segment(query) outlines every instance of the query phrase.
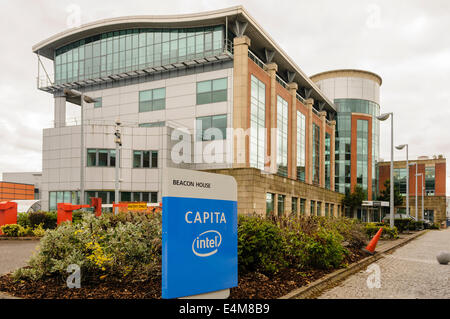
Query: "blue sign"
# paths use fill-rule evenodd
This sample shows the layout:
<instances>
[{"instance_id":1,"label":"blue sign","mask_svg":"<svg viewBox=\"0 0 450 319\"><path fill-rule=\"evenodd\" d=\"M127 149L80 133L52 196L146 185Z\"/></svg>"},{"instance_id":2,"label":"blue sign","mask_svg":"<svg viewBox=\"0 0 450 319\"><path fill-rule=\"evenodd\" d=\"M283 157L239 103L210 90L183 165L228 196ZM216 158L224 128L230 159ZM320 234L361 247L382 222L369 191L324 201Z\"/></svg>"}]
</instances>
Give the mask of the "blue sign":
<instances>
[{"instance_id":1,"label":"blue sign","mask_svg":"<svg viewBox=\"0 0 450 319\"><path fill-rule=\"evenodd\" d=\"M163 230L162 239L163 243L162 276L162 298L176 298L197 295L236 287L238 283L237 236L237 201L209 198L202 198L163 196L162 202L163 206ZM180 187L193 193L200 191L205 196L204 188L208 188L206 197L211 194L210 190L219 186L212 183L197 180L182 181L168 177L172 191ZM180 191L186 195L186 191ZM224 193L229 193L229 189Z\"/></svg>"}]
</instances>

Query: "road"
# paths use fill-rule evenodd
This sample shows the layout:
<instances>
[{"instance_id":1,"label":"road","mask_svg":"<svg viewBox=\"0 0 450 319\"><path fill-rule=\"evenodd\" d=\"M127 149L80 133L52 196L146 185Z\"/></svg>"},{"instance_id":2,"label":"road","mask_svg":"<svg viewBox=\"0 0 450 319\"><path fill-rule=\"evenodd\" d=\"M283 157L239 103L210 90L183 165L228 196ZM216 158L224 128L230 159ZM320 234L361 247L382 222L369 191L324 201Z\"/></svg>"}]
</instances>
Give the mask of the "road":
<instances>
[{"instance_id":1,"label":"road","mask_svg":"<svg viewBox=\"0 0 450 319\"><path fill-rule=\"evenodd\" d=\"M450 252L450 229L439 231L430 231L374 263L365 269L349 277L338 286L324 292L317 298L324 299L379 299L383 298L392 299L450 299L450 265L440 265L435 258L440 251Z\"/></svg>"},{"instance_id":2,"label":"road","mask_svg":"<svg viewBox=\"0 0 450 319\"><path fill-rule=\"evenodd\" d=\"M0 275L2 275L13 271L18 268L25 266L31 255L35 252L38 245L40 241L30 240L0 240Z\"/></svg>"}]
</instances>

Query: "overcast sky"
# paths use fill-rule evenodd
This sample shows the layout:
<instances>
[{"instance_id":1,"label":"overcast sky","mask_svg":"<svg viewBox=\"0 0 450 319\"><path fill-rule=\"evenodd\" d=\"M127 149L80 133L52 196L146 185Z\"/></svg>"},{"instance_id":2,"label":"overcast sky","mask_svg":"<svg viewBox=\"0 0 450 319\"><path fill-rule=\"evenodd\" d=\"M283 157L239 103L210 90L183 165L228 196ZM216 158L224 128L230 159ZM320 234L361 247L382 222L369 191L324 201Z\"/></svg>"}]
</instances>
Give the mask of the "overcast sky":
<instances>
[{"instance_id":1,"label":"overcast sky","mask_svg":"<svg viewBox=\"0 0 450 319\"><path fill-rule=\"evenodd\" d=\"M30 49L33 45L73 25L79 16L82 24L104 18L129 15L179 14L213 10L242 4L247 10L308 76L330 69L347 68L365 69L379 74L383 79L381 90L381 112L395 112L394 143L398 144L409 143L411 160L421 155L433 156L441 153L450 160L450 36L450 0L417 0L373 1L355 0L276 1L254 0L235 1L227 0L167 0L163 1L71 0L0 0L0 33L2 45L0 52L0 109L0 172L41 170L42 129L51 127L53 118L53 101L51 95L36 89L37 59ZM381 159L390 160L390 124L386 122L381 124ZM395 151L395 160L405 159L405 151ZM447 195L450 195L450 171L447 170ZM69 117L76 116L76 110L69 110Z\"/></svg>"}]
</instances>

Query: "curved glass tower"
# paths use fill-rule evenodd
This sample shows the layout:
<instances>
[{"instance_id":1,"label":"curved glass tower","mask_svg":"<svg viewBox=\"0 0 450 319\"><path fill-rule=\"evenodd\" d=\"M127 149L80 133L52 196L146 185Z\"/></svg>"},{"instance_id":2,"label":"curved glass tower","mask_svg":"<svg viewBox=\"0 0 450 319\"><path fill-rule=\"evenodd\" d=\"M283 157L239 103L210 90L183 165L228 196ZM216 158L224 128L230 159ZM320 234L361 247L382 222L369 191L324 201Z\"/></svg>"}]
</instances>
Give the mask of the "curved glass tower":
<instances>
[{"instance_id":1,"label":"curved glass tower","mask_svg":"<svg viewBox=\"0 0 450 319\"><path fill-rule=\"evenodd\" d=\"M369 201L377 198L378 180L376 166L379 160L379 122L375 119L380 113L380 87L382 83L382 78L371 72L359 70L338 70L324 72L310 77L330 100L334 101L337 108L337 115L335 165L335 190L341 193L345 193L354 189L355 185L360 185L367 193Z\"/></svg>"}]
</instances>

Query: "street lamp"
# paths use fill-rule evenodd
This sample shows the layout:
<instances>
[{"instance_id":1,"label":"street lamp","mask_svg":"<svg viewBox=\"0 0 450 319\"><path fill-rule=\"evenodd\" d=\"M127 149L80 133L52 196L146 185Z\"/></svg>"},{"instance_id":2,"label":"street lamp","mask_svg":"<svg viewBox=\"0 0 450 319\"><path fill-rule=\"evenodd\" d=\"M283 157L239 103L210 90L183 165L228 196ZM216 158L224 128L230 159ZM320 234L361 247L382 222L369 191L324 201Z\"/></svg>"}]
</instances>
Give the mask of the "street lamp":
<instances>
[{"instance_id":1,"label":"street lamp","mask_svg":"<svg viewBox=\"0 0 450 319\"><path fill-rule=\"evenodd\" d=\"M393 147L394 149L393 136L393 114L391 111L390 113L386 113L379 116L377 116L377 119L381 121L386 121L390 116L391 118L391 157L390 178L390 227L393 228L394 226L394 191L393 170L393 162L394 154Z\"/></svg>"},{"instance_id":2,"label":"street lamp","mask_svg":"<svg viewBox=\"0 0 450 319\"><path fill-rule=\"evenodd\" d=\"M83 94L82 92L72 89L64 89L64 95L70 97L80 97L81 117L81 130L80 134L81 138L80 145L80 204L83 205L84 203L84 165L84 108L83 103L94 103L95 99Z\"/></svg>"},{"instance_id":3,"label":"street lamp","mask_svg":"<svg viewBox=\"0 0 450 319\"><path fill-rule=\"evenodd\" d=\"M418 208L417 191L417 185L418 167L417 162L413 163L408 164L411 166L415 165L416 169L415 178L415 213L416 221L418 221Z\"/></svg>"},{"instance_id":4,"label":"street lamp","mask_svg":"<svg viewBox=\"0 0 450 319\"><path fill-rule=\"evenodd\" d=\"M396 146L397 151L398 150L401 150L405 148L406 146L406 160L407 176L406 187L407 185L406 196L406 207L407 215L410 216L409 205L409 170L408 151L408 144L401 144L403 145Z\"/></svg>"}]
</instances>

